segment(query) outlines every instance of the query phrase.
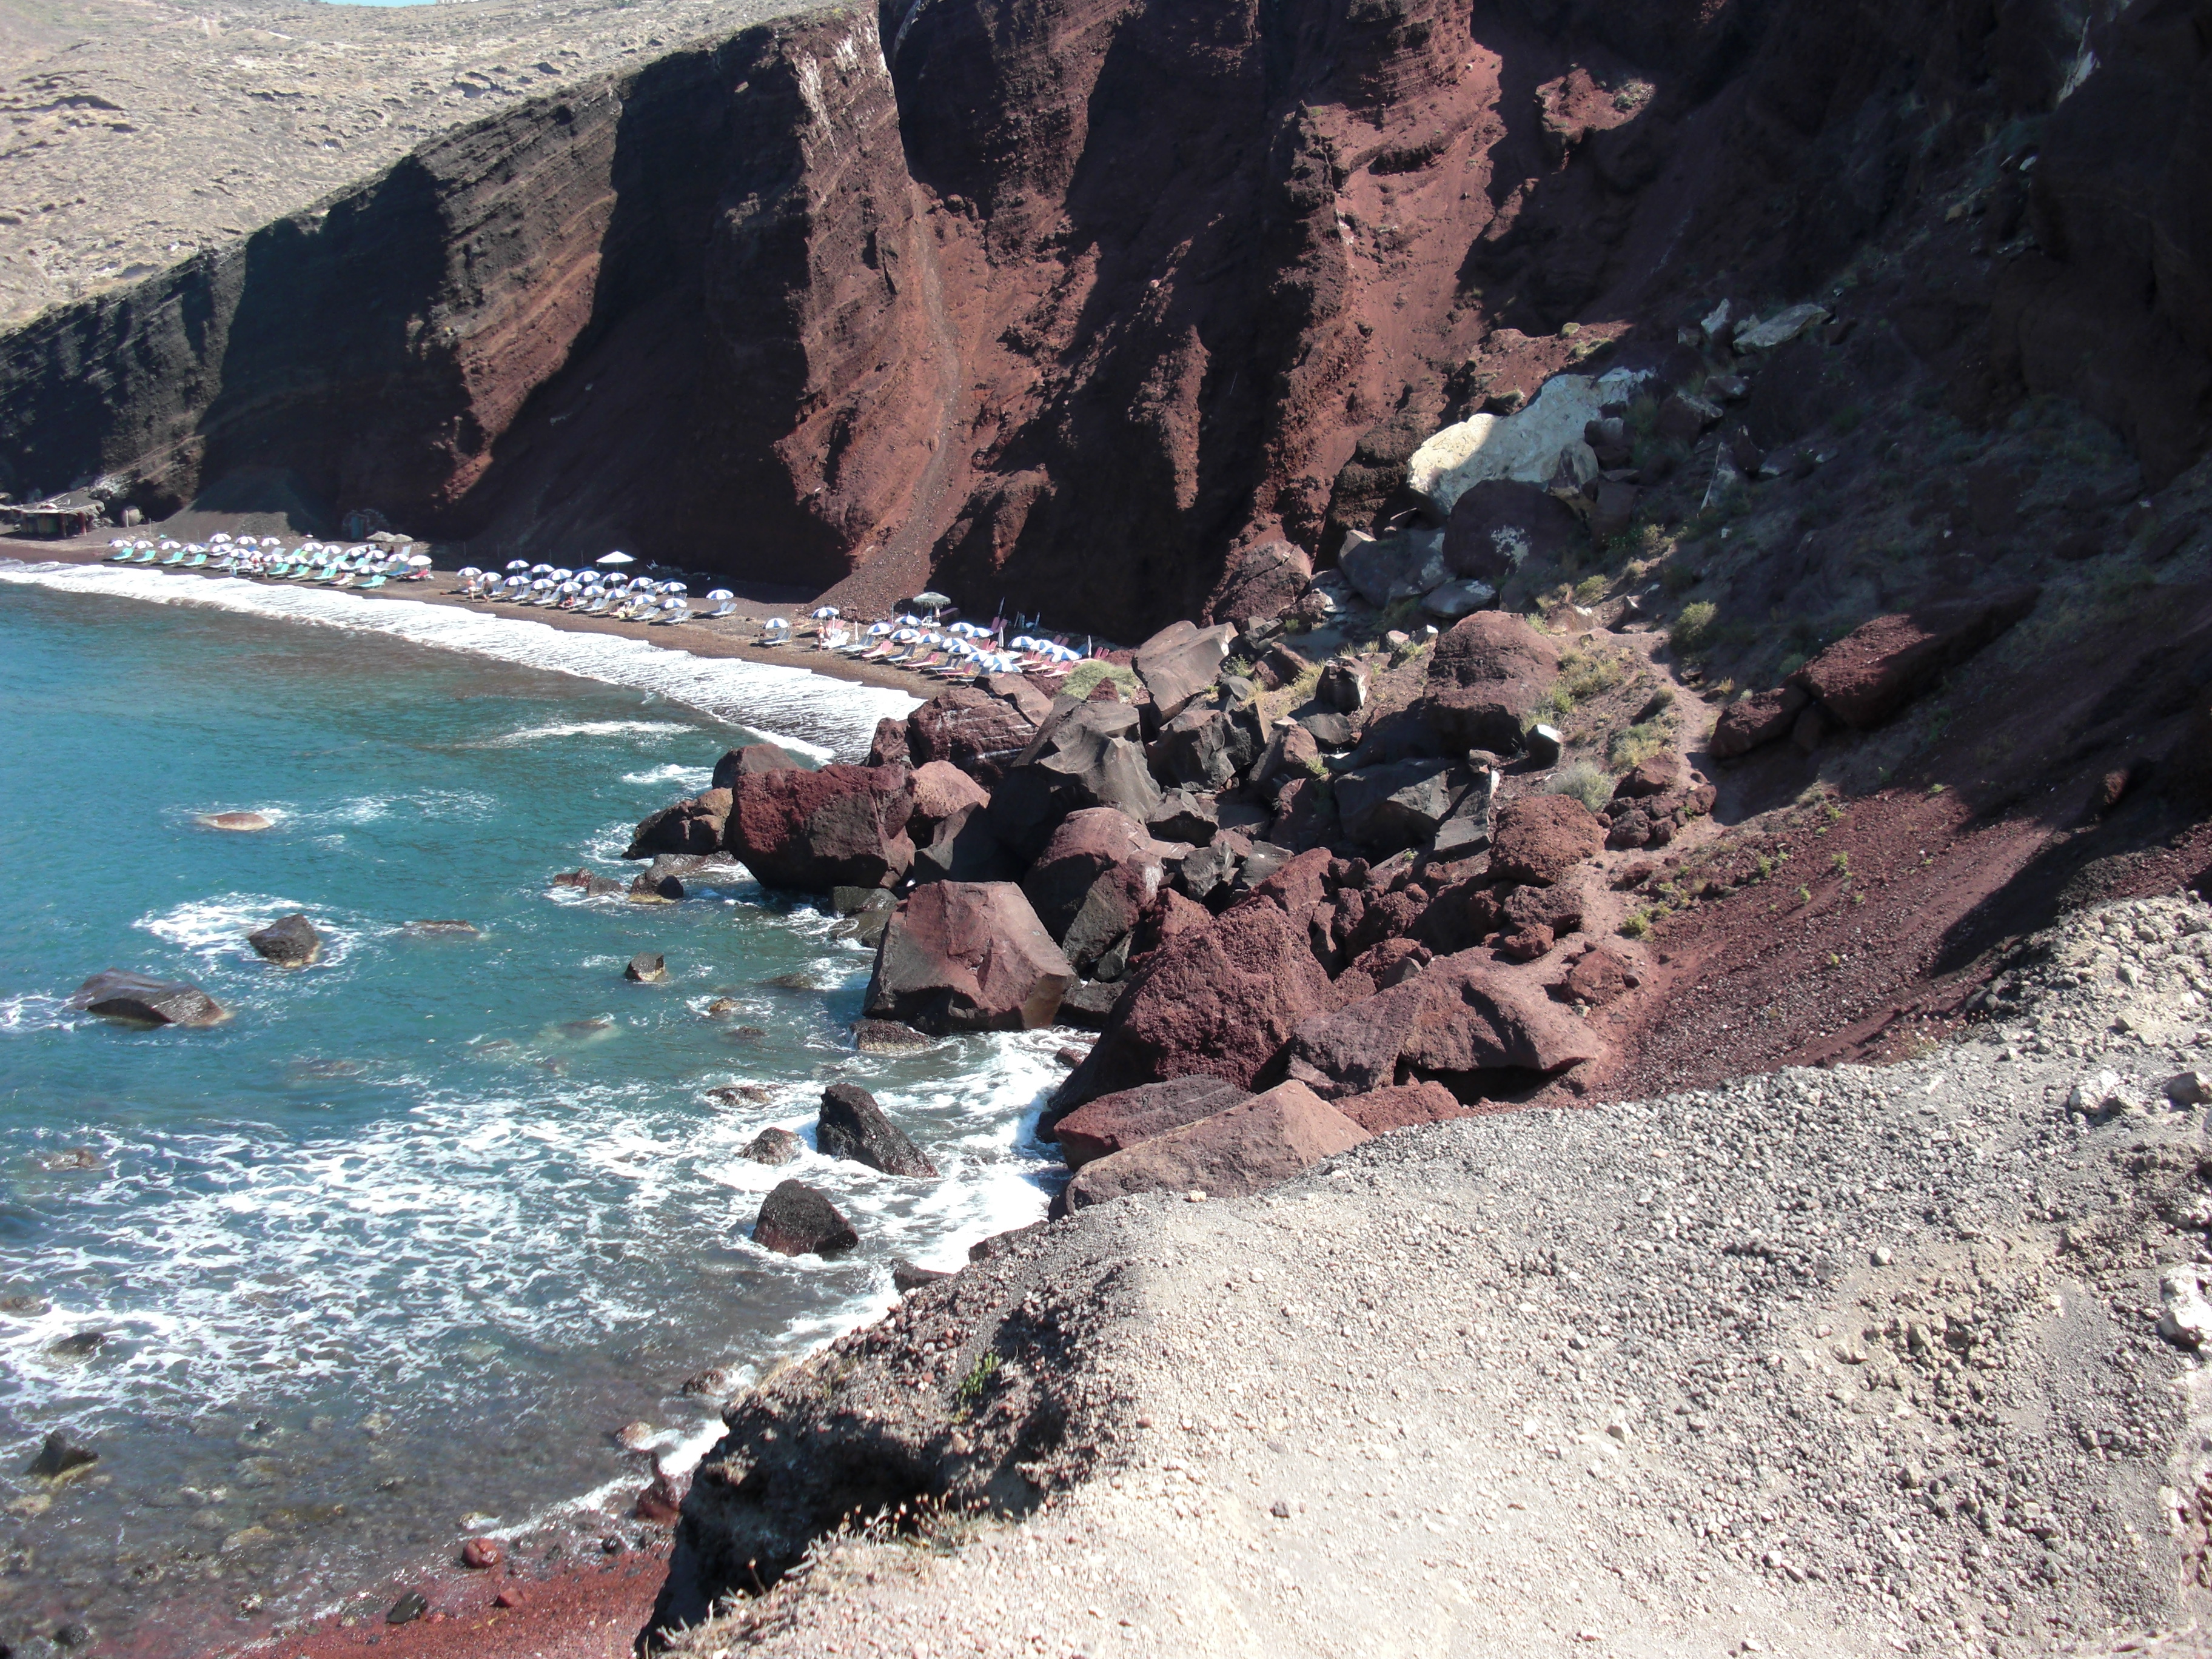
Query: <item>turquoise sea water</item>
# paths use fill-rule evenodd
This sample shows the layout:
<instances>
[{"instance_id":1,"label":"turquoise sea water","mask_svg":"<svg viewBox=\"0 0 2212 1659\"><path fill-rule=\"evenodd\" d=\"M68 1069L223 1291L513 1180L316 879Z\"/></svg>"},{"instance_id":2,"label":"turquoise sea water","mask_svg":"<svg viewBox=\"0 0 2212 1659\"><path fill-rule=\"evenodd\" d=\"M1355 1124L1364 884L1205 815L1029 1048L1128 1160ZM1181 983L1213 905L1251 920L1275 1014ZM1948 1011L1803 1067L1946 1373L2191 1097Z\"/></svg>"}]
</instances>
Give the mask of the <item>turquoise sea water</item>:
<instances>
[{"instance_id":1,"label":"turquoise sea water","mask_svg":"<svg viewBox=\"0 0 2212 1659\"><path fill-rule=\"evenodd\" d=\"M477 1530L538 1550L605 1529L649 1473L610 1432L641 1419L677 1462L713 1437L712 1402L681 1395L684 1378L806 1347L886 1302L893 1256L955 1266L974 1239L1042 1214L1049 1162L1032 1135L1036 1098L1058 1075L1051 1036L952 1040L899 1060L860 1056L849 1044L868 961L824 914L735 876L672 907L580 899L547 878L582 864L614 875L631 823L696 788L748 719L823 756L861 748L889 693L513 625L452 611L169 577L0 568L0 1640L77 1618L136 1651L188 1653L298 1617ZM945 1179L909 1182L817 1158L771 1170L738 1154L769 1123L810 1131L823 1082L860 1080L935 1158ZM194 980L234 1012L212 1030L132 1031L66 1012L61 1000L88 974L112 966ZM864 1248L837 1264L766 1256L744 1237L761 1192L793 1173L828 1188L856 1218ZM322 964L290 973L261 963L243 934L290 910L306 911L329 941ZM93 1474L53 1490L21 1474L46 1431L59 1426L101 1452ZM196 816L231 808L269 813L274 830L240 836L200 827ZM628 985L620 968L641 949L667 955L671 986ZM477 937L417 934L422 919L465 919ZM567 656L600 678L550 672Z\"/></svg>"}]
</instances>

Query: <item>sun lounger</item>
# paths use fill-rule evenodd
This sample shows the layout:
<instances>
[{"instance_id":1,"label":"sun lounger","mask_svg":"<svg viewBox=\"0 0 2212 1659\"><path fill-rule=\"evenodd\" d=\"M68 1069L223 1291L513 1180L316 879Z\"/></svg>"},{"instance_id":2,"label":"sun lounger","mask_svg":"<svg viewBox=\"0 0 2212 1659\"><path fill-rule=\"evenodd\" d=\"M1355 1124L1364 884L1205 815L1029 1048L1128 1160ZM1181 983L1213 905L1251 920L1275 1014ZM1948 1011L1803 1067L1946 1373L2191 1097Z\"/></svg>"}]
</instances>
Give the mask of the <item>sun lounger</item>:
<instances>
[{"instance_id":1,"label":"sun lounger","mask_svg":"<svg viewBox=\"0 0 2212 1659\"><path fill-rule=\"evenodd\" d=\"M380 588L386 585L386 580L385 575L379 574L371 576L360 584L360 591L369 591Z\"/></svg>"}]
</instances>

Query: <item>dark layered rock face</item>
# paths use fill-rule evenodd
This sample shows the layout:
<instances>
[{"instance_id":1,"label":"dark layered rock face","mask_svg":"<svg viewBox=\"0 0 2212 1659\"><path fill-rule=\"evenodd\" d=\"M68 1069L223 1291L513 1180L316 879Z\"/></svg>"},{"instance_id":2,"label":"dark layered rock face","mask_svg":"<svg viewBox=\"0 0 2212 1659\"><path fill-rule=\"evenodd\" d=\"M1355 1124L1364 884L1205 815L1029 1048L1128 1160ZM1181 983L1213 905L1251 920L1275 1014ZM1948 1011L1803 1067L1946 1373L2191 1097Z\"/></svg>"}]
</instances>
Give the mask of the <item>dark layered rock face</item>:
<instances>
[{"instance_id":1,"label":"dark layered rock face","mask_svg":"<svg viewBox=\"0 0 2212 1659\"><path fill-rule=\"evenodd\" d=\"M55 311L0 344L0 447L16 492L134 470L142 507L281 489L337 513L364 505L487 557L632 551L735 576L842 584L861 600L939 586L987 608L1002 600L1135 640L1170 619L1261 601L1247 568L1279 537L1320 557L1402 505L1403 458L1467 395L1563 367L1568 319L1638 318L1664 339L1716 261L1741 293L1811 294L1915 202L1920 181L2012 121L2047 118L2030 183L1987 204L1997 231L2030 242L1995 274L1924 272L1885 293L1890 325L1914 353L1950 364L1962 403L1991 413L2033 391L2078 396L2130 433L2155 481L2203 452L2212 375L2212 249L2196 225L2212 164L2198 109L2211 33L2201 0L2131 7L2083 33L2063 6L1664 0L1632 7L1467 8L1437 1L1048 1L1008 13L981 0L889 3L781 20L440 137L355 190L133 288Z\"/></svg>"}]
</instances>

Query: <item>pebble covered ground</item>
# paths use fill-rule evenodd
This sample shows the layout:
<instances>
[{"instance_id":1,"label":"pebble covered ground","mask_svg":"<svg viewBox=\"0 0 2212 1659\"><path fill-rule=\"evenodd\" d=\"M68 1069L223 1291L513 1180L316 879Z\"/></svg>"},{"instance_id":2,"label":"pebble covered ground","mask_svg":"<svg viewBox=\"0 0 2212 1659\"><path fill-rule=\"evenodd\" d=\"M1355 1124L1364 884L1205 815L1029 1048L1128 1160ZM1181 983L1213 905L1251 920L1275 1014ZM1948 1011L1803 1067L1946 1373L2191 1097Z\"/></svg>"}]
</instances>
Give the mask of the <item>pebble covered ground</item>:
<instances>
[{"instance_id":1,"label":"pebble covered ground","mask_svg":"<svg viewBox=\"0 0 2212 1659\"><path fill-rule=\"evenodd\" d=\"M1462 1121L1384 1135L1267 1194L1233 1202L1152 1194L1030 1231L735 1405L716 1462L729 1492L753 1469L811 1472L817 1501L859 1424L885 1457L961 1494L1035 1482L1027 1516L836 1534L768 1596L678 1638L680 1651L817 1654L2020 1654L2109 1650L2124 1633L2178 1628L2197 1614L2212 1489L2212 1417L2186 1327L2212 1211L2200 1083L2212 1084L2212 909L2185 896L2085 911L2019 947L1960 1039L1893 1066L1792 1070L1657 1100ZM695 1493L688 1522L696 1561L732 1512Z\"/></svg>"}]
</instances>

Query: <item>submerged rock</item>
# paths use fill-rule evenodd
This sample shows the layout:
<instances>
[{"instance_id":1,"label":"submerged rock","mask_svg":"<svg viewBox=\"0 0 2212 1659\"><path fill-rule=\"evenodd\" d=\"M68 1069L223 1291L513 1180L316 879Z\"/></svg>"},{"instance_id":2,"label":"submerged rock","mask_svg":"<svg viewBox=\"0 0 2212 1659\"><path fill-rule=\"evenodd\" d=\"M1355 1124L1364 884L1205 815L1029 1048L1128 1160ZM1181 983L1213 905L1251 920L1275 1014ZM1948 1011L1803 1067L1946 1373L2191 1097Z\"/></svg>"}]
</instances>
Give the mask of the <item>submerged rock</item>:
<instances>
[{"instance_id":1,"label":"submerged rock","mask_svg":"<svg viewBox=\"0 0 2212 1659\"><path fill-rule=\"evenodd\" d=\"M633 982L643 984L659 984L666 982L669 977L662 954L641 953L632 957L623 969L623 978Z\"/></svg>"},{"instance_id":2,"label":"submerged rock","mask_svg":"<svg viewBox=\"0 0 2212 1659\"><path fill-rule=\"evenodd\" d=\"M289 968L307 967L319 959L322 952L322 938L306 915L296 913L283 917L247 935L247 942L258 956L277 965Z\"/></svg>"},{"instance_id":3,"label":"submerged rock","mask_svg":"<svg viewBox=\"0 0 2212 1659\"><path fill-rule=\"evenodd\" d=\"M274 819L258 811L239 811L198 815L194 821L202 826L224 831L246 833L267 830L274 826Z\"/></svg>"}]
</instances>

